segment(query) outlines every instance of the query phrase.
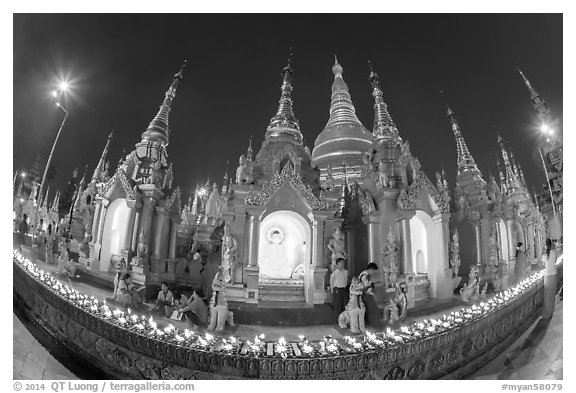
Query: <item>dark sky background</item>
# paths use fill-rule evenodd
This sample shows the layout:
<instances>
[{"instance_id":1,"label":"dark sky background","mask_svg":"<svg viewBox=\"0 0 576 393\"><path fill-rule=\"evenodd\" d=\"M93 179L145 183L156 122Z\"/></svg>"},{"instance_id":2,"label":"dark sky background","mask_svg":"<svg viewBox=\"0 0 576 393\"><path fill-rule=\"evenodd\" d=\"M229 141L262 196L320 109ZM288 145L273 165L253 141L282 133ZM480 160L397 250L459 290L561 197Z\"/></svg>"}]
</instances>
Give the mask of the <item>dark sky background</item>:
<instances>
[{"instance_id":1,"label":"dark sky background","mask_svg":"<svg viewBox=\"0 0 576 393\"><path fill-rule=\"evenodd\" d=\"M403 138L408 139L425 172L434 180L434 172L444 167L453 188L456 172L456 146L445 111L446 99L456 113L471 152L487 180L496 170L496 129L509 141L525 170L530 187L545 181L536 150L535 116L528 92L515 68L519 65L548 103L560 125L562 121L562 15L419 14L333 15L198 15L191 14L95 15L14 15L14 169L27 169L39 153L42 170L63 116L49 96L60 74L73 79L73 91L68 97L69 117L52 160L58 174L51 186L62 188L76 166L82 169L88 163L90 176L112 128L115 132L109 157L114 170L124 148L129 153L155 114L173 77L185 58L189 60L170 117L172 131L168 153L175 169L175 182L187 196L198 182L205 183L208 177L221 183L228 161L231 175L252 134L255 151L259 150L270 118L275 114L280 94L280 73L293 46L294 109L309 147L328 121L334 53L338 55L359 118L370 131L373 123L373 100L368 80L368 59L372 60L391 114Z\"/></svg>"}]
</instances>

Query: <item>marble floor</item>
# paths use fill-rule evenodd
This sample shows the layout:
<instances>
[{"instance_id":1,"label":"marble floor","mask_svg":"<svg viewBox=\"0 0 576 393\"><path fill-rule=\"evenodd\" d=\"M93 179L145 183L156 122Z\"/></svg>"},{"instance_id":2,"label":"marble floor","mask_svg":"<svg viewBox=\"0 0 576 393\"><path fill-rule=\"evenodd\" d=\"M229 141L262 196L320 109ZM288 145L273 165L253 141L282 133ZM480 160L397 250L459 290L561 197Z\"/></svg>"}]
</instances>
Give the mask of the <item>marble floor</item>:
<instances>
[{"instance_id":1,"label":"marble floor","mask_svg":"<svg viewBox=\"0 0 576 393\"><path fill-rule=\"evenodd\" d=\"M36 340L19 319L13 312L13 380L23 380L27 379L36 380L69 380L78 378L58 361Z\"/></svg>"},{"instance_id":2,"label":"marble floor","mask_svg":"<svg viewBox=\"0 0 576 393\"><path fill-rule=\"evenodd\" d=\"M563 380L563 302L557 297L553 318L549 321L539 319L518 339L505 351L482 368L467 378L470 379L501 380Z\"/></svg>"}]
</instances>

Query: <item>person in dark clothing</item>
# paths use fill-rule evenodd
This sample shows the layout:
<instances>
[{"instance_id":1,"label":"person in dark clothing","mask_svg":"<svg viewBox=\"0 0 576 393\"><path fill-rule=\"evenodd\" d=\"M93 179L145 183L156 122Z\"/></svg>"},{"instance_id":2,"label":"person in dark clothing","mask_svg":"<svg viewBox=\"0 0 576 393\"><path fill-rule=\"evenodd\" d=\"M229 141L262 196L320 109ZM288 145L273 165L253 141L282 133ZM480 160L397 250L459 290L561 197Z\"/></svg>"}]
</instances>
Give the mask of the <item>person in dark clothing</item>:
<instances>
[{"instance_id":1,"label":"person in dark clothing","mask_svg":"<svg viewBox=\"0 0 576 393\"><path fill-rule=\"evenodd\" d=\"M27 239L27 235L29 228L27 222L27 215L23 214L22 220L20 222L18 228L19 235L18 237L21 244L22 245L26 245Z\"/></svg>"},{"instance_id":2,"label":"person in dark clothing","mask_svg":"<svg viewBox=\"0 0 576 393\"><path fill-rule=\"evenodd\" d=\"M208 323L208 309L204 297L204 293L202 289L197 289L199 290L195 290L188 301L189 304L179 309L179 312L183 313L186 317L188 324L192 327L199 326L206 327Z\"/></svg>"},{"instance_id":3,"label":"person in dark clothing","mask_svg":"<svg viewBox=\"0 0 576 393\"><path fill-rule=\"evenodd\" d=\"M366 307L366 323L371 326L377 328L381 326L383 322L382 320L383 316L382 310L379 309L374 298L374 284L371 278L378 270L378 266L374 263L369 263L364 271L360 273L359 278L362 283L363 283L364 287L362 299Z\"/></svg>"}]
</instances>

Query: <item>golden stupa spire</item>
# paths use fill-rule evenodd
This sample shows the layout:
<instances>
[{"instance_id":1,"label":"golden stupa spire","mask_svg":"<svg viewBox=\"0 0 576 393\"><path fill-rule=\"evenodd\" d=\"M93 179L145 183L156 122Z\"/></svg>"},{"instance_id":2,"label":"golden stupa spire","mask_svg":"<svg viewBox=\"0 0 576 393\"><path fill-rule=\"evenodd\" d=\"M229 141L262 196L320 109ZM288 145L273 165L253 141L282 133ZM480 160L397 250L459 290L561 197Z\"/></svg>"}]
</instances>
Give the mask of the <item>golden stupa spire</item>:
<instances>
[{"instance_id":1,"label":"golden stupa spire","mask_svg":"<svg viewBox=\"0 0 576 393\"><path fill-rule=\"evenodd\" d=\"M60 193L59 189L56 193L55 197L52 204L51 210L57 212L58 212L58 208L60 195Z\"/></svg>"},{"instance_id":2,"label":"golden stupa spire","mask_svg":"<svg viewBox=\"0 0 576 393\"><path fill-rule=\"evenodd\" d=\"M48 185L47 190L44 196L42 203L42 207L46 208L47 210L47 203L49 195L50 187L50 185Z\"/></svg>"},{"instance_id":3,"label":"golden stupa spire","mask_svg":"<svg viewBox=\"0 0 576 393\"><path fill-rule=\"evenodd\" d=\"M539 95L533 87L528 79L524 74L518 66L517 69L517 70L522 78L530 93L532 98L539 96Z\"/></svg>"},{"instance_id":4,"label":"golden stupa spire","mask_svg":"<svg viewBox=\"0 0 576 393\"><path fill-rule=\"evenodd\" d=\"M370 72L369 80L373 89L372 94L374 98L374 120L373 135L376 140L385 140L395 142L401 141L398 130L388 111L387 106L383 99L383 95L379 85L379 79L378 74L374 72L371 62L369 60Z\"/></svg>"},{"instance_id":5,"label":"golden stupa spire","mask_svg":"<svg viewBox=\"0 0 576 393\"><path fill-rule=\"evenodd\" d=\"M101 179L102 173L105 167L106 161L106 157L108 153L111 141L113 137L113 131L111 131L107 139L107 141L104 150L103 150L99 161L95 169L91 179L91 182L95 183L100 181Z\"/></svg>"},{"instance_id":6,"label":"golden stupa spire","mask_svg":"<svg viewBox=\"0 0 576 393\"><path fill-rule=\"evenodd\" d=\"M480 172L472 156L469 151L461 131L455 115L451 109L447 104L447 115L451 123L453 132L456 140L458 157L457 159L458 167L458 174L464 171L474 170Z\"/></svg>"},{"instance_id":7,"label":"golden stupa spire","mask_svg":"<svg viewBox=\"0 0 576 393\"><path fill-rule=\"evenodd\" d=\"M299 127L299 123L295 116L293 108L293 102L291 97L292 87L292 67L291 69L292 52L290 52L287 64L282 71L282 76L283 82L281 88L281 95L277 112L271 119L266 134L266 138L273 137L287 136L301 145L303 138Z\"/></svg>"},{"instance_id":8,"label":"golden stupa spire","mask_svg":"<svg viewBox=\"0 0 576 393\"><path fill-rule=\"evenodd\" d=\"M253 159L252 139L252 136L250 136L248 149L247 150L247 155L246 157L248 161L252 161Z\"/></svg>"},{"instance_id":9,"label":"golden stupa spire","mask_svg":"<svg viewBox=\"0 0 576 393\"><path fill-rule=\"evenodd\" d=\"M549 127L551 122L551 114L546 102L540 95L533 87L530 82L521 70L518 67L517 69L530 93L532 104L537 114L538 119L542 126Z\"/></svg>"},{"instance_id":10,"label":"golden stupa spire","mask_svg":"<svg viewBox=\"0 0 576 393\"><path fill-rule=\"evenodd\" d=\"M146 139L160 142L166 146L168 145L169 139L169 114L171 110L172 101L176 95L177 88L180 80L184 77L182 76L183 70L187 63L187 60L185 60L179 71L175 74L171 85L165 94L165 98L153 120L150 123L146 131L142 135L142 139Z\"/></svg>"},{"instance_id":11,"label":"golden stupa spire","mask_svg":"<svg viewBox=\"0 0 576 393\"><path fill-rule=\"evenodd\" d=\"M325 128L324 129L343 124L352 124L364 127L356 115L354 106L347 85L342 76L343 74L343 68L339 63L335 54L335 62L332 71L334 75L334 81L332 85L332 90L330 110L330 116Z\"/></svg>"}]
</instances>

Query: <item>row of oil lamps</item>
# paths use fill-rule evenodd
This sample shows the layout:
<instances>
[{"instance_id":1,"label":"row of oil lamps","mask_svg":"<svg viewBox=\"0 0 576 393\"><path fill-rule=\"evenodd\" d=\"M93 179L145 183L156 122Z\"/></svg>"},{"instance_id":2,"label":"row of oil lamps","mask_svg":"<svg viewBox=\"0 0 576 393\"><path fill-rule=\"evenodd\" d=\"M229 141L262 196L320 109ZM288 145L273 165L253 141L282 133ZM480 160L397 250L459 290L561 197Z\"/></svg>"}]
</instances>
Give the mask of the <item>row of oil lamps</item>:
<instances>
[{"instance_id":1,"label":"row of oil lamps","mask_svg":"<svg viewBox=\"0 0 576 393\"><path fill-rule=\"evenodd\" d=\"M542 279L544 272L538 272L525 279L512 288L498 293L486 300L437 319L428 319L416 322L409 326L404 326L397 330L387 329L382 332L367 332L362 335L346 336L341 339L326 336L320 340L308 340L304 335L300 335L297 341L289 342L282 337L275 342L265 340L265 335L261 334L250 340L231 336L227 337L215 336L208 333L203 334L187 329L182 332L171 324L161 329L152 316L137 315L129 308L125 311L118 309L112 310L105 302L80 293L59 281L49 273L43 271L17 251L13 250L14 259L30 275L64 299L92 314L110 323L139 334L174 344L198 350L256 357L269 357L292 358L334 356L392 347L448 331L494 311L512 302L531 288Z\"/></svg>"}]
</instances>

